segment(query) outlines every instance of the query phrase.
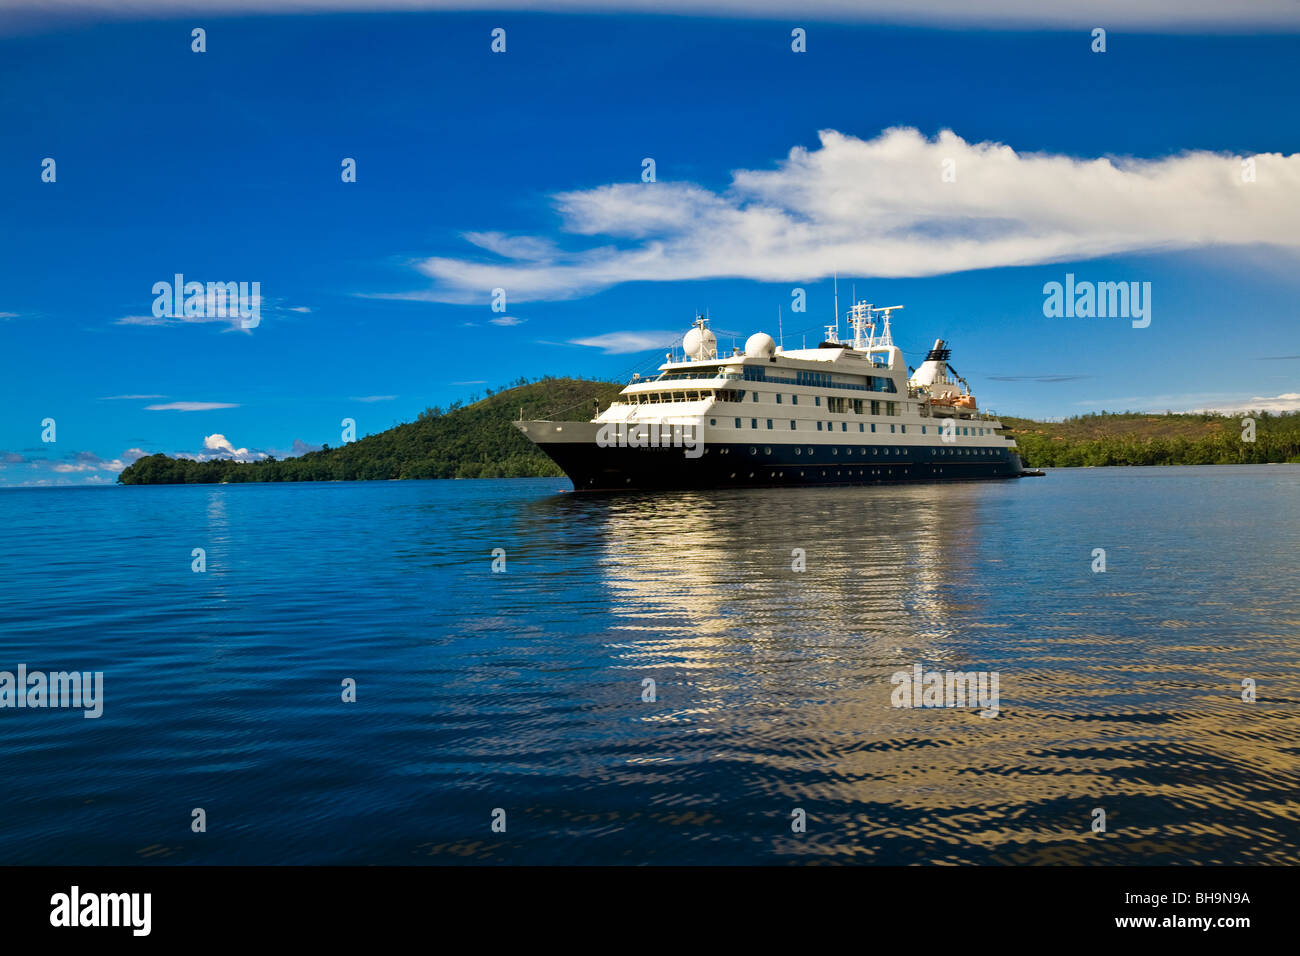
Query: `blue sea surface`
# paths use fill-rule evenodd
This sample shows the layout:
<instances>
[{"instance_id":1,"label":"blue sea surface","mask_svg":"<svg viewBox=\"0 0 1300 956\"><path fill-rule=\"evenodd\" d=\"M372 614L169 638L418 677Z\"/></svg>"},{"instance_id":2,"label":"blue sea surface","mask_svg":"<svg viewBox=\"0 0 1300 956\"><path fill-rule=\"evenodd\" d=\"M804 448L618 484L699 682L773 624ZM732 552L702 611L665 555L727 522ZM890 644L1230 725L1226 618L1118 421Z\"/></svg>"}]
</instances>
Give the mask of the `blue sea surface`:
<instances>
[{"instance_id":1,"label":"blue sea surface","mask_svg":"<svg viewBox=\"0 0 1300 956\"><path fill-rule=\"evenodd\" d=\"M31 489L0 492L0 671L103 671L103 715L87 720L78 709L0 708L0 862L8 864L235 863L1085 863L1300 863L1300 465L1056 470L1037 480L952 484L579 496L561 479ZM895 707L891 674L922 670L998 672L1000 712L990 719L971 707ZM206 571L193 571L193 549L205 549Z\"/></svg>"}]
</instances>

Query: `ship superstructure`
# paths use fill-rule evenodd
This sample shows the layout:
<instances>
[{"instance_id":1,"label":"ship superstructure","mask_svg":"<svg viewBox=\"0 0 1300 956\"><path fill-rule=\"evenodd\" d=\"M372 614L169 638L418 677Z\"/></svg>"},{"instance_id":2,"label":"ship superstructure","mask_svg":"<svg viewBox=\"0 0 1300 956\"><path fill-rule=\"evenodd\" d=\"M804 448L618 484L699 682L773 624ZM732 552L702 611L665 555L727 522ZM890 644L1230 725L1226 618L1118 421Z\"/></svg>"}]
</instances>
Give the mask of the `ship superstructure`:
<instances>
[{"instance_id":1,"label":"ship superstructure","mask_svg":"<svg viewBox=\"0 0 1300 956\"><path fill-rule=\"evenodd\" d=\"M680 355L670 352L654 377L633 379L612 404L589 422L520 421L515 425L564 469L577 490L607 490L944 481L1018 477L1025 474L1014 441L1000 433L1002 425L992 413L980 409L967 384L949 364L950 349L939 339L910 377L902 353L892 342L891 317L901 306L878 307L860 301L848 310L849 339L841 340L837 324L830 326L818 347L784 350L768 333L758 332L723 357L715 334L701 316L683 338Z\"/></svg>"}]
</instances>

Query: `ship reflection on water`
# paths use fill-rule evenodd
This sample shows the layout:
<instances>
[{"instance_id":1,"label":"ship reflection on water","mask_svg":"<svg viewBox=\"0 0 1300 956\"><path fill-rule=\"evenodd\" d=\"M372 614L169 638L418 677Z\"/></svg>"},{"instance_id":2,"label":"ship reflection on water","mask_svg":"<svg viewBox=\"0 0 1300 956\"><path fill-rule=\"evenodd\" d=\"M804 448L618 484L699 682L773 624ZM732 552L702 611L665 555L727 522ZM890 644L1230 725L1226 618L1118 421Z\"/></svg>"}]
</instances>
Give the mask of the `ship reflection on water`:
<instances>
[{"instance_id":1,"label":"ship reflection on water","mask_svg":"<svg viewBox=\"0 0 1300 956\"><path fill-rule=\"evenodd\" d=\"M582 549L593 565L587 597L605 608L605 666L631 684L653 678L657 700L645 703L597 777L655 795L647 800L699 811L684 827L726 855L747 845L777 858L901 862L1160 862L1295 861L1297 771L1281 743L1297 739L1297 713L1262 712L1245 710L1213 654L1196 653L1198 631L1222 649L1221 603L1206 593L1170 627L1171 609L1152 611L1153 599L1131 580L1090 573L1090 543L1044 526L1049 509L1016 486L963 484L605 496L560 495L536 502L528 517L580 532ZM891 675L917 666L926 671L996 672L1001 678L1001 713L983 720L974 707L891 707ZM808 833L794 834L787 824L796 806L809 814ZM1054 519L1084 535L1087 510ZM1265 801L1248 810L1221 789L1231 777L1233 794ZM1091 830L1098 806L1108 813L1108 833Z\"/></svg>"}]
</instances>

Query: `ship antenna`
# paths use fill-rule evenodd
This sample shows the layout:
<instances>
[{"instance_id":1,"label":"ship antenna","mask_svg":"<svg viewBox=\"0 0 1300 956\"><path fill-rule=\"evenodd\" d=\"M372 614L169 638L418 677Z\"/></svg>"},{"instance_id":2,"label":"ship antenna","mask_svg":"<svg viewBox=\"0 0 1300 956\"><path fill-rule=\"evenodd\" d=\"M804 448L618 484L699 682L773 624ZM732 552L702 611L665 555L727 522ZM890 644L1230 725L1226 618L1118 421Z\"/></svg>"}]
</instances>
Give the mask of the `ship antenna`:
<instances>
[{"instance_id":1,"label":"ship antenna","mask_svg":"<svg viewBox=\"0 0 1300 956\"><path fill-rule=\"evenodd\" d=\"M782 307L779 303L778 308L778 320L780 347L784 349L783 340Z\"/></svg>"},{"instance_id":2,"label":"ship antenna","mask_svg":"<svg viewBox=\"0 0 1300 956\"><path fill-rule=\"evenodd\" d=\"M837 272L835 272L833 281L834 297L834 304L835 330L836 340L839 340L839 323L838 302L837 279Z\"/></svg>"}]
</instances>

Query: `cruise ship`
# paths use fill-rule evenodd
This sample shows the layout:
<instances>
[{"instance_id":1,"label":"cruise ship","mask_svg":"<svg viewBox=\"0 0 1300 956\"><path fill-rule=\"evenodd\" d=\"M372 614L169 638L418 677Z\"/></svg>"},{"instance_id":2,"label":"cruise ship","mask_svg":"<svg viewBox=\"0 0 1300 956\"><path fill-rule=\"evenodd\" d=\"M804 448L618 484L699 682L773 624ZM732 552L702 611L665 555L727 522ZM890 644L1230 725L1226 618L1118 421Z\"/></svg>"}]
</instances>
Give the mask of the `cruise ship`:
<instances>
[{"instance_id":1,"label":"cruise ship","mask_svg":"<svg viewBox=\"0 0 1300 956\"><path fill-rule=\"evenodd\" d=\"M515 426L560 466L578 491L593 491L957 481L1022 477L1029 474L994 413L980 409L967 384L949 364L950 349L939 339L916 370L909 369L891 337L891 316L903 306L878 307L859 301L848 310L849 339L841 341L838 324L827 327L825 339L815 348L784 349L767 333L757 332L727 357L720 354L716 335L701 316L653 377L634 377L612 404L589 422L519 421Z\"/></svg>"}]
</instances>

